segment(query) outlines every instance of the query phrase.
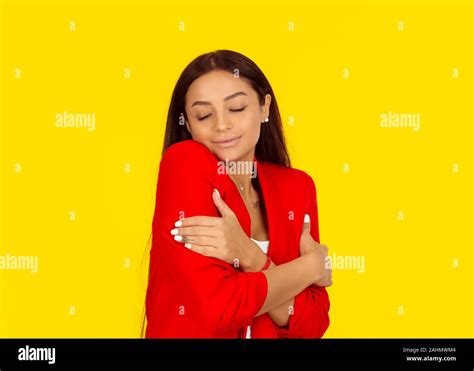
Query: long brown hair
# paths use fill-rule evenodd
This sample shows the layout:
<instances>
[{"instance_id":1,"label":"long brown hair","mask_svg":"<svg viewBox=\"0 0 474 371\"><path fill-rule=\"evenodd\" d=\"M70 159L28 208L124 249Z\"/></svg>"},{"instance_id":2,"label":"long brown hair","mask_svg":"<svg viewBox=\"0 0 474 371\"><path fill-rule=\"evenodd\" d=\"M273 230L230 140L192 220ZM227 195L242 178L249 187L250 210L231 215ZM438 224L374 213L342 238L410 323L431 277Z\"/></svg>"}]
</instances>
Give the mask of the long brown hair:
<instances>
[{"instance_id":1,"label":"long brown hair","mask_svg":"<svg viewBox=\"0 0 474 371\"><path fill-rule=\"evenodd\" d=\"M271 86L264 74L252 60L240 53L228 50L217 50L199 56L189 63L180 75L173 92L168 113L162 153L172 144L193 138L188 131L184 121L187 117L185 110L185 97L188 89L192 82L201 76L214 70L223 70L235 74L247 81L257 93L260 105L264 104L266 94L270 94L272 98L269 116L269 121L261 125L261 133L255 149L255 154L258 160L270 162L291 168L290 158L287 150L282 128L282 123L276 99Z\"/></svg>"}]
</instances>

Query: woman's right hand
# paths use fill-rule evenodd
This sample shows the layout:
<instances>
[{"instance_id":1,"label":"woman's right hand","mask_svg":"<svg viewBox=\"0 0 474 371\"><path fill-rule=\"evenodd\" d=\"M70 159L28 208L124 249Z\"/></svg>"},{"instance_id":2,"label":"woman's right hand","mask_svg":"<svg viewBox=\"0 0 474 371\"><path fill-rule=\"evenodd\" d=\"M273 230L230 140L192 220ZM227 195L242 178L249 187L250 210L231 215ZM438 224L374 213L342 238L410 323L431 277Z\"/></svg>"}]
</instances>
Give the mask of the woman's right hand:
<instances>
[{"instance_id":1,"label":"woman's right hand","mask_svg":"<svg viewBox=\"0 0 474 371\"><path fill-rule=\"evenodd\" d=\"M310 218L308 214L305 214L305 217L302 231L300 239L300 256L308 256L309 259L312 259L313 264L312 264L315 269L315 279L314 284L324 287L328 287L332 285L332 271L329 257L328 256L328 247L318 243L313 239L310 233Z\"/></svg>"}]
</instances>

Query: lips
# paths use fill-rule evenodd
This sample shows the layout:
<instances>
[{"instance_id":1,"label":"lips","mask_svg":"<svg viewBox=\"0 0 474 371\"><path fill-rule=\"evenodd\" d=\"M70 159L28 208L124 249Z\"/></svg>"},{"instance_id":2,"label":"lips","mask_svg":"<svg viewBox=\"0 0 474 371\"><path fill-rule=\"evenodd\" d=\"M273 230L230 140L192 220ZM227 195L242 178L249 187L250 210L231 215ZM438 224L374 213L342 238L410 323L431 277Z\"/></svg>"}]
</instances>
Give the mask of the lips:
<instances>
[{"instance_id":1,"label":"lips","mask_svg":"<svg viewBox=\"0 0 474 371\"><path fill-rule=\"evenodd\" d=\"M224 143L228 143L233 141L241 137L239 136L235 136L233 137L225 138L218 140L214 141L214 143L220 144Z\"/></svg>"},{"instance_id":2,"label":"lips","mask_svg":"<svg viewBox=\"0 0 474 371\"><path fill-rule=\"evenodd\" d=\"M213 142L213 143L222 148L229 148L235 146L239 141L242 136L242 135L238 136L230 137L227 138L223 138L217 141Z\"/></svg>"}]
</instances>

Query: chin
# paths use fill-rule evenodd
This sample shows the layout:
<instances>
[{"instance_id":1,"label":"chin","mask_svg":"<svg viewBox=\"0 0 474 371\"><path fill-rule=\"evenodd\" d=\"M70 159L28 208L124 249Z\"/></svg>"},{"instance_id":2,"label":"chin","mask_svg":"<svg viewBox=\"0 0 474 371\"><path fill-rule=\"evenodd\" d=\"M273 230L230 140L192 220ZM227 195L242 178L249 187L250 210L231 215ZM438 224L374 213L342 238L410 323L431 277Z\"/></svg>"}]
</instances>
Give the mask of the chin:
<instances>
[{"instance_id":1,"label":"chin","mask_svg":"<svg viewBox=\"0 0 474 371\"><path fill-rule=\"evenodd\" d=\"M235 161L239 160L242 156L242 154L237 152L234 150L228 150L216 149L212 151L217 158L222 161L228 160L229 161Z\"/></svg>"}]
</instances>

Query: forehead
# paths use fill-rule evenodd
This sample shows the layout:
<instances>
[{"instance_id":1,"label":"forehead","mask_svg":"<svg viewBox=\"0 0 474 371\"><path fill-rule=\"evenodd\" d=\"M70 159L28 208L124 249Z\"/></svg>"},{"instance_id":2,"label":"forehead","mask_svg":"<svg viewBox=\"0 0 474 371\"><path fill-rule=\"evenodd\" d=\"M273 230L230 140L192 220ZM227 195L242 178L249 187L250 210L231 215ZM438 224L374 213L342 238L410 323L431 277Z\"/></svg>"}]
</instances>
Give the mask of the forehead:
<instances>
[{"instance_id":1,"label":"forehead","mask_svg":"<svg viewBox=\"0 0 474 371\"><path fill-rule=\"evenodd\" d=\"M189 87L186 96L186 104L192 104L192 102L196 100L209 101L213 103L222 103L224 98L236 92L241 91L245 92L250 98L256 98L257 94L249 84L244 79L236 77L230 72L219 70L214 70L196 79Z\"/></svg>"}]
</instances>

